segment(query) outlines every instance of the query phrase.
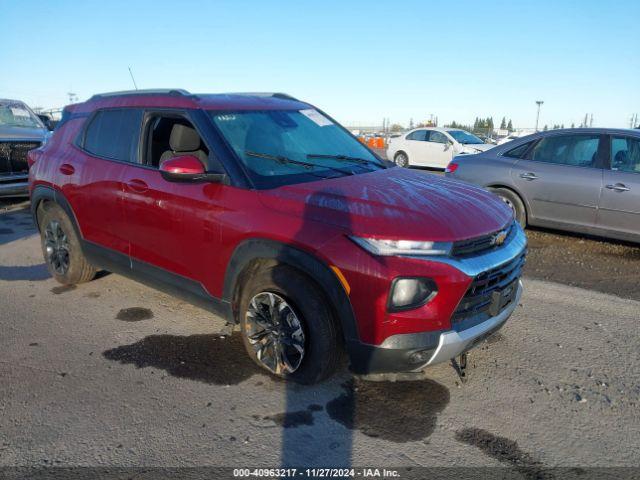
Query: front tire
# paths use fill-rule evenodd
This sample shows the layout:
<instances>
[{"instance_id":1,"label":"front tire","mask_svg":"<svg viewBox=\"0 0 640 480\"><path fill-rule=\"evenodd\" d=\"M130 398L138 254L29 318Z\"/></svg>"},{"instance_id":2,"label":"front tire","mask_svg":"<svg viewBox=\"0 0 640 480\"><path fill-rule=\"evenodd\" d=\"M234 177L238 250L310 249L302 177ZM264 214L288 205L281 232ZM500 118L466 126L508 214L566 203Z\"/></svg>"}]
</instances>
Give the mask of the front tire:
<instances>
[{"instance_id":1,"label":"front tire","mask_svg":"<svg viewBox=\"0 0 640 480\"><path fill-rule=\"evenodd\" d=\"M271 268L263 270L252 276L244 287L239 307L241 333L245 347L251 359L262 368L281 378L304 384L312 384L328 378L336 370L341 354L337 325L324 297L316 284L293 268L282 265L277 265Z\"/></svg>"},{"instance_id":2,"label":"front tire","mask_svg":"<svg viewBox=\"0 0 640 480\"><path fill-rule=\"evenodd\" d=\"M39 222L43 255L49 271L55 280L64 285L69 285L87 282L93 279L96 274L96 269L88 261L82 251L79 239L71 221L62 208L55 204L47 207Z\"/></svg>"},{"instance_id":3,"label":"front tire","mask_svg":"<svg viewBox=\"0 0 640 480\"><path fill-rule=\"evenodd\" d=\"M510 190L502 188L491 189L491 191L498 195L513 211L516 219L523 229L525 228L527 223L527 215L526 208L523 202L519 196L514 192Z\"/></svg>"},{"instance_id":4,"label":"front tire","mask_svg":"<svg viewBox=\"0 0 640 480\"><path fill-rule=\"evenodd\" d=\"M409 160L407 154L403 152L398 152L394 157L394 161L398 167L408 168L409 166Z\"/></svg>"}]
</instances>

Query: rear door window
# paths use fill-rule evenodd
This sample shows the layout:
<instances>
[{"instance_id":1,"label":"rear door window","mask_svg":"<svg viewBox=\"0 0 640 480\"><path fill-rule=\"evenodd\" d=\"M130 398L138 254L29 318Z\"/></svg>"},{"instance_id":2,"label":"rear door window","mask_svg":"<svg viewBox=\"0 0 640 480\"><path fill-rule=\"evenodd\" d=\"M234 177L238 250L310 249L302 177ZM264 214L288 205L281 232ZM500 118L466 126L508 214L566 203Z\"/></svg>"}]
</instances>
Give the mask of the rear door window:
<instances>
[{"instance_id":1,"label":"rear door window","mask_svg":"<svg viewBox=\"0 0 640 480\"><path fill-rule=\"evenodd\" d=\"M418 130L408 134L406 138L407 140L422 141L427 141L428 134L428 130Z\"/></svg>"},{"instance_id":2,"label":"rear door window","mask_svg":"<svg viewBox=\"0 0 640 480\"><path fill-rule=\"evenodd\" d=\"M142 109L115 109L98 111L91 120L85 133L83 146L86 151L99 157L128 162L137 162L136 154L142 117Z\"/></svg>"},{"instance_id":3,"label":"rear door window","mask_svg":"<svg viewBox=\"0 0 640 480\"><path fill-rule=\"evenodd\" d=\"M561 135L542 138L533 148L529 156L530 160L561 165L585 167L596 167L600 136L598 135Z\"/></svg>"},{"instance_id":4,"label":"rear door window","mask_svg":"<svg viewBox=\"0 0 640 480\"><path fill-rule=\"evenodd\" d=\"M611 143L611 170L631 173L640 173L640 138L613 136Z\"/></svg>"}]
</instances>

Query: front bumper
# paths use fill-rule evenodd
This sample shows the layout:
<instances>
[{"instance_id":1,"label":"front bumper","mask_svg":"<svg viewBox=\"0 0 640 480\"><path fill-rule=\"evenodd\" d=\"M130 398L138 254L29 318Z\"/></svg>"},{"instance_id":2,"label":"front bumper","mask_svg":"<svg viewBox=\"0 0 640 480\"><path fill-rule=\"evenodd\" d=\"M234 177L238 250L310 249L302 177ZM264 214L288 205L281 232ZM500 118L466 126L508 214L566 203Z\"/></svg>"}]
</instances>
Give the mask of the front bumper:
<instances>
[{"instance_id":1,"label":"front bumper","mask_svg":"<svg viewBox=\"0 0 640 480\"><path fill-rule=\"evenodd\" d=\"M0 176L0 197L11 196L28 196L28 176L24 175L18 176L8 176L4 177Z\"/></svg>"},{"instance_id":2,"label":"front bumper","mask_svg":"<svg viewBox=\"0 0 640 480\"><path fill-rule=\"evenodd\" d=\"M523 289L522 282L518 281L515 297L499 314L465 330L454 330L425 332L410 334L400 334L389 337L380 345L374 346L355 342L349 345L352 360L351 369L358 374L367 374L409 372L417 372L428 366L447 361L469 350L502 328L519 303Z\"/></svg>"}]
</instances>

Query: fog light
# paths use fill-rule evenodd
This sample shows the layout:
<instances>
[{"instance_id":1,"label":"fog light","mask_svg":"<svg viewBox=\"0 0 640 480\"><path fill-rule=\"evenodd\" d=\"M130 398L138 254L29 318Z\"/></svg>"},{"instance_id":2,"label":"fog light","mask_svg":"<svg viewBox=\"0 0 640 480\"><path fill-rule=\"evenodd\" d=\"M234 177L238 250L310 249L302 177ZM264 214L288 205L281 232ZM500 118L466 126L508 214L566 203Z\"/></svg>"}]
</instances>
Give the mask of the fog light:
<instances>
[{"instance_id":1,"label":"fog light","mask_svg":"<svg viewBox=\"0 0 640 480\"><path fill-rule=\"evenodd\" d=\"M398 278L393 281L389 297L388 308L389 311L397 311L417 308L425 304L437 295L437 287L434 281L428 278Z\"/></svg>"}]
</instances>

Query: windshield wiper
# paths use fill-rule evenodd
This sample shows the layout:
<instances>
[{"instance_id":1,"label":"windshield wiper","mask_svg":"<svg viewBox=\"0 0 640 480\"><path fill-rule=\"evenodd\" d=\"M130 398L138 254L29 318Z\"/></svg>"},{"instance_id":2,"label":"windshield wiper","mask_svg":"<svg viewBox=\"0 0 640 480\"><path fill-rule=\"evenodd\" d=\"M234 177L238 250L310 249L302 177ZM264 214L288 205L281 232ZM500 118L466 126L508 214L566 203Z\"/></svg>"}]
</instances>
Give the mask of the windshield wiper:
<instances>
[{"instance_id":1,"label":"windshield wiper","mask_svg":"<svg viewBox=\"0 0 640 480\"><path fill-rule=\"evenodd\" d=\"M322 158L333 159L352 162L364 165L373 165L380 168L384 168L384 165L362 158L339 154L320 154L310 153L312 154L307 154L307 158Z\"/></svg>"},{"instance_id":2,"label":"windshield wiper","mask_svg":"<svg viewBox=\"0 0 640 480\"><path fill-rule=\"evenodd\" d=\"M245 151L246 155L259 158L263 158L273 160L281 164L295 164L300 165L308 169L320 167L324 168L341 173L345 175L353 175L354 173L350 171L338 168L328 166L313 164L315 163L306 162L293 159L280 155L272 155L264 153L260 153L251 151Z\"/></svg>"}]
</instances>

